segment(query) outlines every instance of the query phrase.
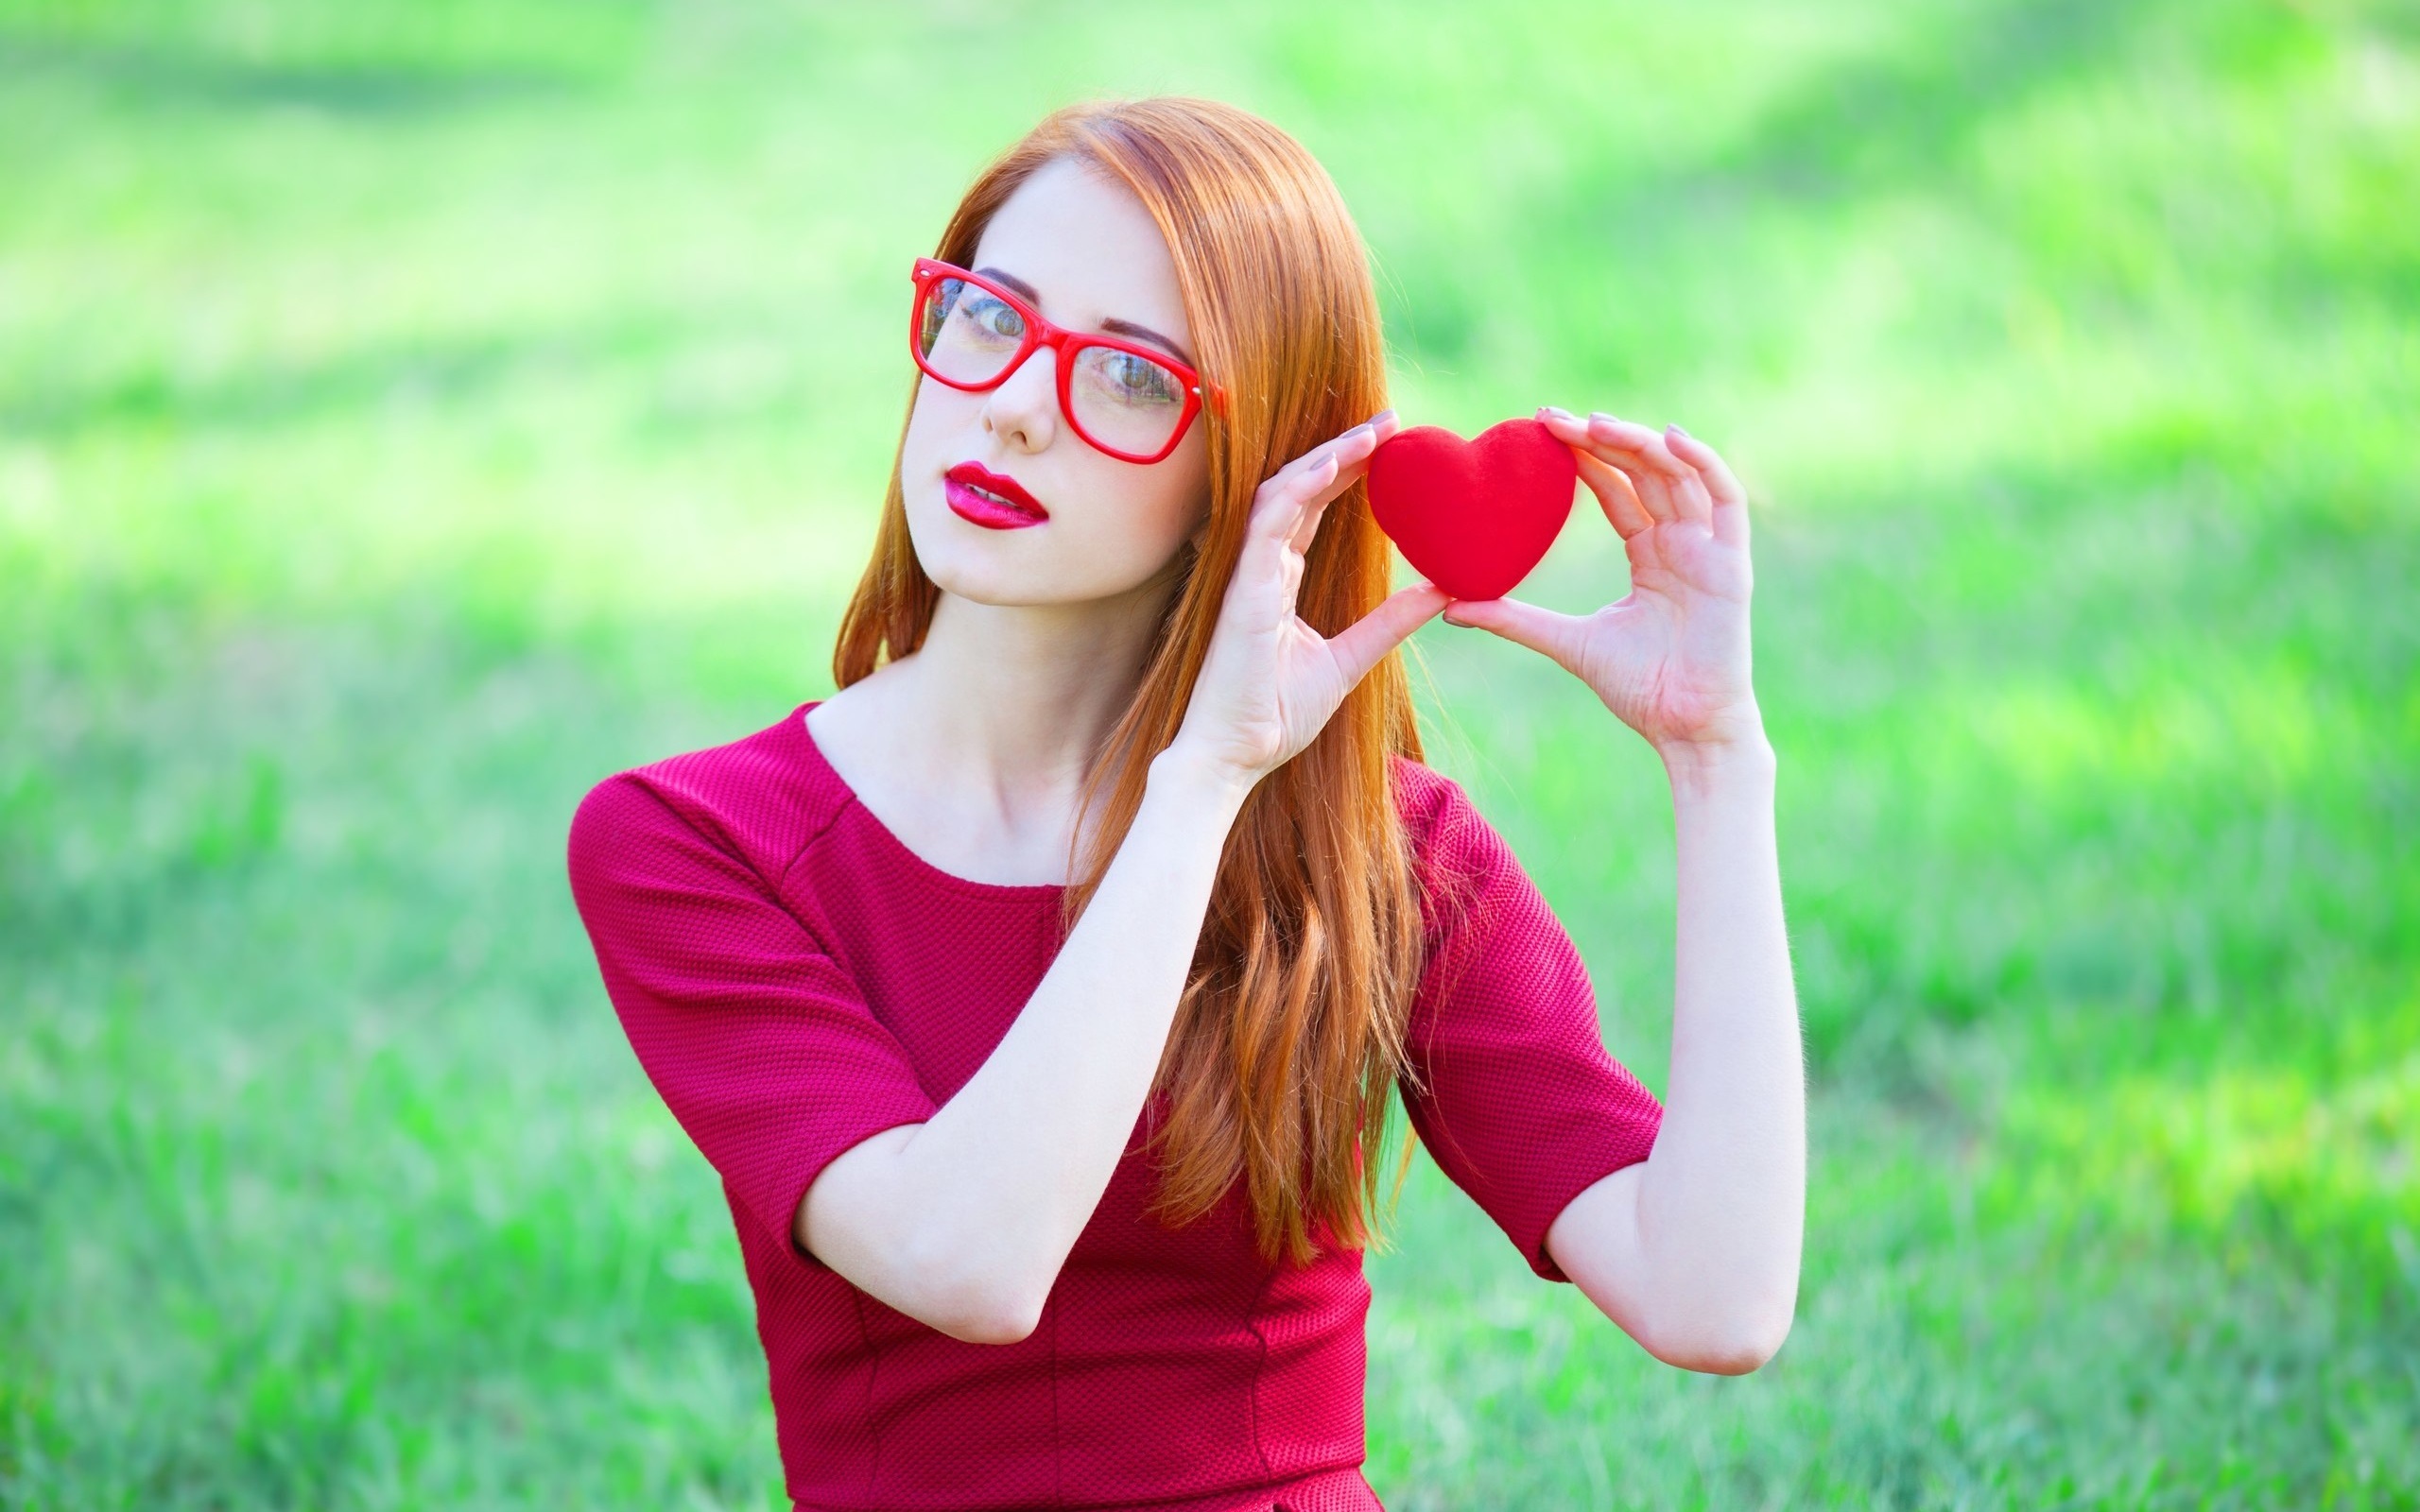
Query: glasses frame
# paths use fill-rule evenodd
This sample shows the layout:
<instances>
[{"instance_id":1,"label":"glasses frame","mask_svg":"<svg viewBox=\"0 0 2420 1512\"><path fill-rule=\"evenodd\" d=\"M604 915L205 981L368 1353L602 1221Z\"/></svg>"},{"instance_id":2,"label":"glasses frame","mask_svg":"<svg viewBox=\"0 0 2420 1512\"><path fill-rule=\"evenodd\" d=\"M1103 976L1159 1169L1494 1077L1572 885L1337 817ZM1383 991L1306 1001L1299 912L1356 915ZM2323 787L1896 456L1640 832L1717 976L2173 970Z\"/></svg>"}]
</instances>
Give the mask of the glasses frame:
<instances>
[{"instance_id":1,"label":"glasses frame","mask_svg":"<svg viewBox=\"0 0 2420 1512\"><path fill-rule=\"evenodd\" d=\"M1225 392L1219 385L1203 380L1198 369L1162 349L1103 335L1075 332L1049 322L1025 300L988 278L935 258L918 257L912 274L916 292L910 309L909 351L919 369L926 375L961 391L985 392L1005 383L1033 352L1046 345L1055 351L1057 396L1061 412L1072 431L1096 450L1120 460L1147 464L1163 460L1178 447L1205 405L1217 417L1225 414ZM1088 347L1101 347L1145 358L1178 374L1185 387L1184 407L1167 443L1156 452L1138 454L1108 446L1086 431L1073 412L1071 386L1077 353ZM1018 349L995 378L980 383L961 382L928 366L921 347L923 312L932 285L946 277L978 286L1013 308L1025 321L1025 336Z\"/></svg>"}]
</instances>

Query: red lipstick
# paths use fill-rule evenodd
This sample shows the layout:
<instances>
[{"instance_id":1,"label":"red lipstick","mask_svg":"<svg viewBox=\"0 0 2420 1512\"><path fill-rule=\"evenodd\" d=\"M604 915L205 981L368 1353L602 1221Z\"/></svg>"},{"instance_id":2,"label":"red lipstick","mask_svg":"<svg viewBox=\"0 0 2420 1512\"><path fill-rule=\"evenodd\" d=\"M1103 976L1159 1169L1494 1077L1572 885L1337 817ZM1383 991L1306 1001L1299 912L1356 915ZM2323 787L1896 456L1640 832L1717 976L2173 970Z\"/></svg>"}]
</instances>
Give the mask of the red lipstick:
<instances>
[{"instance_id":1,"label":"red lipstick","mask_svg":"<svg viewBox=\"0 0 2420 1512\"><path fill-rule=\"evenodd\" d=\"M973 523L992 528L1014 528L1043 523L1049 512L1026 490L1011 477L992 472L971 459L953 466L945 474L945 497L953 512Z\"/></svg>"}]
</instances>

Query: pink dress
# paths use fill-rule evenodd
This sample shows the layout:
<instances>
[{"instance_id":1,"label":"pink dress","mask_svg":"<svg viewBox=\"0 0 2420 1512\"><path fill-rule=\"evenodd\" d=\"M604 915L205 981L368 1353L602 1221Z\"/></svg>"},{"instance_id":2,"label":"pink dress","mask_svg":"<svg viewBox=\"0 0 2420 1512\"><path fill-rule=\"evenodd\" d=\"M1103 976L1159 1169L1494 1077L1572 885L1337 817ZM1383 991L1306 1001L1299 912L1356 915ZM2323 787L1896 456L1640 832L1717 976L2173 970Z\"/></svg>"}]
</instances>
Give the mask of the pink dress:
<instances>
[{"instance_id":1,"label":"pink dress","mask_svg":"<svg viewBox=\"0 0 2420 1512\"><path fill-rule=\"evenodd\" d=\"M981 1067L1058 951L1059 886L982 885L941 871L913 853L857 800L812 741L804 706L757 734L609 778L579 805L569 837L570 882L614 1005L643 1070L721 1179L754 1296L787 1493L803 1512L1152 1507L1153 1512L1367 1512L1381 1505L1363 1476L1366 1286L1359 1252L1332 1247L1307 1265L1265 1263L1254 1251L1240 1180L1219 1210L1172 1231L1144 1214L1151 1173L1139 1147L1167 1103L1155 1094L1029 1337L1010 1346L964 1343L886 1306L791 1243L792 1216L824 1163L878 1130L928 1118ZM1431 1088L1407 1109L1428 1152L1545 1280L1567 1280L1543 1248L1547 1228L1578 1192L1651 1151L1663 1107L1602 1045L1591 985L1569 937L1506 846L1456 782L1413 761L1394 758L1398 799L1418 861L1431 955L1414 1005L1409 1045Z\"/></svg>"}]
</instances>

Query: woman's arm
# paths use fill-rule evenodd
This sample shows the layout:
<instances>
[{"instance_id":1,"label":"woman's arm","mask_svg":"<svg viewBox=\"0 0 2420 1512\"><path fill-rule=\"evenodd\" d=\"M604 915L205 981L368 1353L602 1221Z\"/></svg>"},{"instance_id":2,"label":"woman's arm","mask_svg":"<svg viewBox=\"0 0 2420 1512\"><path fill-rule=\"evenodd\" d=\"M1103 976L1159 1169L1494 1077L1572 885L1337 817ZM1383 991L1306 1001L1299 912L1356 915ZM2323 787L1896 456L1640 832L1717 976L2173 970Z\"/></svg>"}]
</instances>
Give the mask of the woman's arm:
<instances>
[{"instance_id":1,"label":"woman's arm","mask_svg":"<svg viewBox=\"0 0 2420 1512\"><path fill-rule=\"evenodd\" d=\"M1800 1031L1780 894L1773 818L1774 756L1762 734L1737 746L1667 761L1673 785L1678 875L1673 1040L1666 1114L1650 1160L1614 1173L1581 1193L1547 1230L1549 1252L1585 1295L1660 1360L1696 1370L1731 1374L1754 1370L1777 1352L1792 1323L1802 1243L1805 1184L1805 1093Z\"/></svg>"},{"instance_id":2,"label":"woman's arm","mask_svg":"<svg viewBox=\"0 0 2420 1512\"><path fill-rule=\"evenodd\" d=\"M1321 637L1295 613L1303 559L1326 505L1366 469L1368 455L1392 430L1391 413L1320 446L1261 485L1216 630L1176 740L1150 761L1144 801L1088 905L1026 1005L986 1062L927 1122L887 1129L835 1157L807 1188L794 1223L800 1244L870 1295L944 1332L974 1342L1015 1342L1032 1332L1066 1258L1107 1188L1150 1093L1200 937L1227 836L1253 786L1307 745L1367 670L1447 601L1426 582L1401 591L1334 639Z\"/></svg>"},{"instance_id":3,"label":"woman's arm","mask_svg":"<svg viewBox=\"0 0 2420 1512\"><path fill-rule=\"evenodd\" d=\"M1775 761L1752 688L1748 606L1752 582L1746 495L1718 455L1676 427L1664 433L1600 414L1583 420L1550 409L1539 417L1576 451L1581 472L1626 545L1633 585L1628 596L1587 616L1563 615L1510 598L1449 607L1448 622L1476 625L1550 656L1581 679L1660 753L1673 787L1678 870L1673 1049L1665 1116L1650 1158L1608 1175L1574 1197L1547 1231L1552 1259L1601 1310L1659 1359L1693 1369L1733 1374L1755 1369L1778 1350L1793 1317L1802 1245L1805 1193L1805 1091L1800 1029L1781 902L1773 815Z\"/></svg>"},{"instance_id":4,"label":"woman's arm","mask_svg":"<svg viewBox=\"0 0 2420 1512\"><path fill-rule=\"evenodd\" d=\"M968 1342L1011 1343L1031 1333L1052 1281L1108 1185L1146 1102L1195 950L1225 840L1249 786L1172 746L1151 763L1144 802L1095 895L1033 993L987 1061L928 1122L883 1131L834 1158L809 1187L798 1212L801 1246L885 1303Z\"/></svg>"}]
</instances>

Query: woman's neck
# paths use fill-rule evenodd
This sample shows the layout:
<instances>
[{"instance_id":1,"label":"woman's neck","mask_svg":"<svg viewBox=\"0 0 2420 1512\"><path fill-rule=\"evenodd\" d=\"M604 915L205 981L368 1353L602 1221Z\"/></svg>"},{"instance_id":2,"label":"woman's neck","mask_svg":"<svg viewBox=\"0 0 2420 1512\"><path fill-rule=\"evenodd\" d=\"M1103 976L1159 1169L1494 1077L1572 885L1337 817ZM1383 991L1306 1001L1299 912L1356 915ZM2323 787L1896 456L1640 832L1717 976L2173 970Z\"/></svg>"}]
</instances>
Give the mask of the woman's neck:
<instances>
[{"instance_id":1,"label":"woman's neck","mask_svg":"<svg viewBox=\"0 0 2420 1512\"><path fill-rule=\"evenodd\" d=\"M1098 748L1132 698L1166 597L1163 592L1067 605L996 606L943 593L919 651L902 662L895 715L934 741L950 772L1007 791L1074 791Z\"/></svg>"},{"instance_id":2,"label":"woman's neck","mask_svg":"<svg viewBox=\"0 0 2420 1512\"><path fill-rule=\"evenodd\" d=\"M994 606L942 593L923 645L827 699L812 719L817 743L860 798L919 853L957 874L993 879L1062 880L1068 839L1087 767L1133 696L1167 591L1063 606Z\"/></svg>"}]
</instances>

